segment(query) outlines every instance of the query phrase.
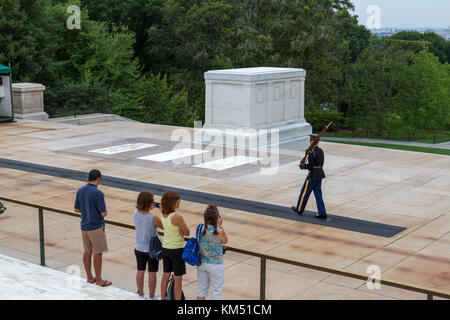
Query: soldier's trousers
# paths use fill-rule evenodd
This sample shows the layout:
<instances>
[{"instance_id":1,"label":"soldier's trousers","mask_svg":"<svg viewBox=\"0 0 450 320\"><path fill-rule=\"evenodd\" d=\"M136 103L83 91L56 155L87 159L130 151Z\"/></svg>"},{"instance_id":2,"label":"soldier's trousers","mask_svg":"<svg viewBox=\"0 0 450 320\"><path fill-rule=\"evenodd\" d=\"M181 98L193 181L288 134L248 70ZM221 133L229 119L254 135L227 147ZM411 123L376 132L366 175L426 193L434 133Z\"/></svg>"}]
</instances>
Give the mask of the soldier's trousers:
<instances>
[{"instance_id":1,"label":"soldier's trousers","mask_svg":"<svg viewBox=\"0 0 450 320\"><path fill-rule=\"evenodd\" d=\"M324 203L322 196L322 189L321 191L322 180L311 180L307 177L306 179L299 196L297 206L297 210L301 215L304 211L307 203L311 192L314 192L314 194L316 201L318 213L325 216L327 215Z\"/></svg>"}]
</instances>

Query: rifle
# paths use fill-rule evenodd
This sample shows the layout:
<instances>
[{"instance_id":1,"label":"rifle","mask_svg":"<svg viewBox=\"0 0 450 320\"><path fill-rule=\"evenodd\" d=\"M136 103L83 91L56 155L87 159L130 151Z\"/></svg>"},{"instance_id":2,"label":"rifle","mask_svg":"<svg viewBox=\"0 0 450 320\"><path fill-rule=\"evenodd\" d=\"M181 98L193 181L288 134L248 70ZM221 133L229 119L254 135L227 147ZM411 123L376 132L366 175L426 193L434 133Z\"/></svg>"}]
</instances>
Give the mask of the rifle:
<instances>
[{"instance_id":1,"label":"rifle","mask_svg":"<svg viewBox=\"0 0 450 320\"><path fill-rule=\"evenodd\" d=\"M307 158L308 154L314 147L322 134L325 134L333 122L331 121L328 125L324 127L320 133L319 132L318 137L314 138L315 142L310 144L310 145L305 151L305 155L303 158L300 162L300 163L302 166L305 162Z\"/></svg>"}]
</instances>

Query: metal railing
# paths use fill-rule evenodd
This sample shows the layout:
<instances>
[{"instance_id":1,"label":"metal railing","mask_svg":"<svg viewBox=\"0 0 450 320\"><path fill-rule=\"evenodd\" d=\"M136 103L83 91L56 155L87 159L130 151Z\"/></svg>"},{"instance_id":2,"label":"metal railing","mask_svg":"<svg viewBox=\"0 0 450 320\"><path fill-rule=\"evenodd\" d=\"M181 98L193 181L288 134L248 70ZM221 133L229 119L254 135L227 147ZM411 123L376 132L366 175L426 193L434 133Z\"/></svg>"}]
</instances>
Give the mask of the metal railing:
<instances>
[{"instance_id":1,"label":"metal railing","mask_svg":"<svg viewBox=\"0 0 450 320\"><path fill-rule=\"evenodd\" d=\"M73 116L96 113L108 113L110 110L109 87L108 85L99 85L97 86L71 87L67 88L49 88L44 92L45 108L45 112L47 112L50 118Z\"/></svg>"},{"instance_id":2,"label":"metal railing","mask_svg":"<svg viewBox=\"0 0 450 320\"><path fill-rule=\"evenodd\" d=\"M367 275L360 274L304 262L288 259L259 252L251 251L235 247L227 246L227 251L229 251L251 256L260 258L260 300L265 300L266 294L266 282L267 260L273 261L314 270L355 279L366 281L368 280ZM4 201L24 206L38 209L39 232L40 246L40 262L42 266L46 266L45 259L44 220L44 211L46 211L79 218L79 214L31 203L3 197L0 197L0 201ZM410 291L425 294L428 300L433 300L433 297L437 297L450 299L450 293L441 292L434 290L411 285L388 280L384 280L380 279L380 285L384 285ZM109 220L105 220L106 224L134 230L134 226ZM163 236L163 231L158 233Z\"/></svg>"}]
</instances>

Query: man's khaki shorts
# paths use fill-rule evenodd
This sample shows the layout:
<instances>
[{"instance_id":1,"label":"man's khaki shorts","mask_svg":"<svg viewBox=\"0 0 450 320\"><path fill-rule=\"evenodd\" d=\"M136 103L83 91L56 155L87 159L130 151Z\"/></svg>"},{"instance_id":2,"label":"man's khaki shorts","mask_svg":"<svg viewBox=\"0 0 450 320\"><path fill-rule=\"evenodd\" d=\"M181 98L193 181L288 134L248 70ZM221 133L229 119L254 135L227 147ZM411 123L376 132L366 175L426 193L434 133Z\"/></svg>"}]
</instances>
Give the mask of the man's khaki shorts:
<instances>
[{"instance_id":1,"label":"man's khaki shorts","mask_svg":"<svg viewBox=\"0 0 450 320\"><path fill-rule=\"evenodd\" d=\"M98 254L103 253L108 251L108 249L106 235L103 227L100 228L95 230L89 231L82 231L82 236L84 248L85 253L86 252L91 252L95 254Z\"/></svg>"}]
</instances>

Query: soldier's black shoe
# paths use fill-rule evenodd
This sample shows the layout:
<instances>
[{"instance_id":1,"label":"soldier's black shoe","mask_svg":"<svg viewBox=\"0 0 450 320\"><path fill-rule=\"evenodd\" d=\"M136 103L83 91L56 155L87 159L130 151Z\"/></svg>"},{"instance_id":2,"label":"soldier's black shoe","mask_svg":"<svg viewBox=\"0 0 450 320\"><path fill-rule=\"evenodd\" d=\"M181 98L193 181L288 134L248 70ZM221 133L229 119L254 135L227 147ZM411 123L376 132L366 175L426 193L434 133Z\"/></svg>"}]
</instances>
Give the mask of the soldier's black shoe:
<instances>
[{"instance_id":1,"label":"soldier's black shoe","mask_svg":"<svg viewBox=\"0 0 450 320\"><path fill-rule=\"evenodd\" d=\"M316 214L314 217L319 219L323 219L326 220L327 218L327 216L325 215Z\"/></svg>"},{"instance_id":2,"label":"soldier's black shoe","mask_svg":"<svg viewBox=\"0 0 450 320\"><path fill-rule=\"evenodd\" d=\"M302 213L298 212L296 207L295 206L291 206L292 211L293 211L299 215L300 215L301 217Z\"/></svg>"}]
</instances>

